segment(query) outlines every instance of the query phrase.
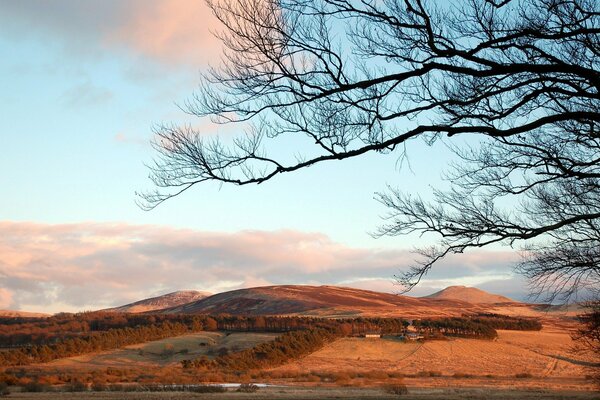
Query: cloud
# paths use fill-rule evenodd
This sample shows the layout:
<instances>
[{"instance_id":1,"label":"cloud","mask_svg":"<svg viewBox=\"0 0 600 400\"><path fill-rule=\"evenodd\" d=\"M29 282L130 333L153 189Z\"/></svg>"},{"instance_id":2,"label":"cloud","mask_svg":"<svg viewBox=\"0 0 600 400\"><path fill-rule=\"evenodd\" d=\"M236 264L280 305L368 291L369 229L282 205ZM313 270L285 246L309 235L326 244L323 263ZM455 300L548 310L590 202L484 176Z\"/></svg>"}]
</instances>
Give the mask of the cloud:
<instances>
[{"instance_id":1,"label":"cloud","mask_svg":"<svg viewBox=\"0 0 600 400\"><path fill-rule=\"evenodd\" d=\"M16 308L50 311L94 309L122 304L153 295L181 289L195 289L215 292L271 284L336 284L392 292L399 290L391 282L399 267L410 262L412 255L405 250L354 248L336 242L323 234L288 230L272 231L208 232L147 225L132 225L116 223L85 223L54 225L18 222L0 222L0 289L0 303ZM467 254L436 267L436 278L424 281L426 287L437 286L449 282L459 284L470 282L484 283L504 277L509 267L498 260L511 258L499 252L491 256L480 253ZM456 273L460 260L468 267Z\"/></svg>"},{"instance_id":2,"label":"cloud","mask_svg":"<svg viewBox=\"0 0 600 400\"><path fill-rule=\"evenodd\" d=\"M136 56L151 59L166 64L189 64L198 66L216 58L220 53L220 43L211 35L211 30L217 27L216 19L203 1L193 0L132 0L125 2L118 0L56 0L52 1L38 0L18 1L0 0L0 30L15 39L27 35L52 35L61 38L68 52L98 56L109 50L124 50Z\"/></svg>"},{"instance_id":3,"label":"cloud","mask_svg":"<svg viewBox=\"0 0 600 400\"><path fill-rule=\"evenodd\" d=\"M0 309L8 309L11 307L12 303L12 296L13 296L12 292L7 289L3 288L0 288Z\"/></svg>"}]
</instances>

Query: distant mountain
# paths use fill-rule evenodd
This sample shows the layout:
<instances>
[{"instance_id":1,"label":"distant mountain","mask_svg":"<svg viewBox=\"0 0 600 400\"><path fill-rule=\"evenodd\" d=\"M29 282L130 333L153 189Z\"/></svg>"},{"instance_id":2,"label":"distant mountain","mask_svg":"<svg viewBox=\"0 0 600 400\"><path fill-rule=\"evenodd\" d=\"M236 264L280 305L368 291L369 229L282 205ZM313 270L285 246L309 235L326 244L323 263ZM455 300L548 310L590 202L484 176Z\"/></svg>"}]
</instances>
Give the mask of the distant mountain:
<instances>
[{"instance_id":1,"label":"distant mountain","mask_svg":"<svg viewBox=\"0 0 600 400\"><path fill-rule=\"evenodd\" d=\"M191 290L182 290L155 297L142 300L121 306L102 310L104 311L117 312L138 313L151 311L155 311L178 306L205 298L211 295L210 293Z\"/></svg>"},{"instance_id":2,"label":"distant mountain","mask_svg":"<svg viewBox=\"0 0 600 400\"><path fill-rule=\"evenodd\" d=\"M217 294L203 299L179 306L163 309L160 313L211 314L256 315L282 315L345 316L365 315L417 317L422 315L439 316L460 315L474 307L471 304L454 300L436 300L417 298L344 287L328 286L280 285L236 290Z\"/></svg>"},{"instance_id":3,"label":"distant mountain","mask_svg":"<svg viewBox=\"0 0 600 400\"><path fill-rule=\"evenodd\" d=\"M473 287L459 286L451 286L428 296L422 297L424 299L453 300L464 301L473 304L511 303L515 303L515 301L507 297L490 293Z\"/></svg>"},{"instance_id":4,"label":"distant mountain","mask_svg":"<svg viewBox=\"0 0 600 400\"><path fill-rule=\"evenodd\" d=\"M10 310L0 310L0 317L17 318L45 318L50 316L49 314L33 312L22 311Z\"/></svg>"}]
</instances>

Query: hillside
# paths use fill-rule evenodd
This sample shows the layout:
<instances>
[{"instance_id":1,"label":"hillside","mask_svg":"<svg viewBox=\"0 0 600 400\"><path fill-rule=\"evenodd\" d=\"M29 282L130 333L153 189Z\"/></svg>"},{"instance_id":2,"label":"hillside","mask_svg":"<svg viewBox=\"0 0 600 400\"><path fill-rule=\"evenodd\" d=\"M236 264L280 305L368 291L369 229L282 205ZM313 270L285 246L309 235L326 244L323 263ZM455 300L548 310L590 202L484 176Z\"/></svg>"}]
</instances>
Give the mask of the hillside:
<instances>
[{"instance_id":1,"label":"hillside","mask_svg":"<svg viewBox=\"0 0 600 400\"><path fill-rule=\"evenodd\" d=\"M199 300L210 296L210 293L191 290L182 290L155 297L145 299L132 303L121 306L103 310L103 311L137 313L160 310L181 305Z\"/></svg>"},{"instance_id":2,"label":"hillside","mask_svg":"<svg viewBox=\"0 0 600 400\"><path fill-rule=\"evenodd\" d=\"M423 298L425 299L454 300L462 301L474 304L512 303L516 302L509 298L499 295L489 293L473 287L459 286L451 286Z\"/></svg>"},{"instance_id":3,"label":"hillside","mask_svg":"<svg viewBox=\"0 0 600 400\"><path fill-rule=\"evenodd\" d=\"M460 315L471 310L478 311L473 305L461 301L451 300L435 300L411 297L351 288L330 286L282 285L235 290L217 294L194 302L162 310L167 313L202 314L214 314L225 313L237 315L287 315L292 314L326 316L346 316L365 315L418 317L423 315L440 316Z\"/></svg>"},{"instance_id":4,"label":"hillside","mask_svg":"<svg viewBox=\"0 0 600 400\"><path fill-rule=\"evenodd\" d=\"M35 312L20 311L12 310L0 310L0 317L5 318L45 318L50 316L50 314L41 313Z\"/></svg>"}]
</instances>

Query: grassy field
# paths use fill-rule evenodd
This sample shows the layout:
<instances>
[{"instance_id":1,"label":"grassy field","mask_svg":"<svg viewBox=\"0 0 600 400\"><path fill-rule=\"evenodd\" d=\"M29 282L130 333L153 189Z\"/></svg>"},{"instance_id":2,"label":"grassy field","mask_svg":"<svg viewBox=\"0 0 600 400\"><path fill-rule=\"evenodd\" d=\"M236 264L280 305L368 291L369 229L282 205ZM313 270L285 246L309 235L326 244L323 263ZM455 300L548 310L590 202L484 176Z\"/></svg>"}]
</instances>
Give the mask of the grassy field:
<instances>
[{"instance_id":1,"label":"grassy field","mask_svg":"<svg viewBox=\"0 0 600 400\"><path fill-rule=\"evenodd\" d=\"M218 394L186 393L181 392L163 393L123 393L119 392L111 393L102 392L96 393L12 393L9 398L25 400L42 400L47 399L72 400L87 399L110 400L153 400L164 399L168 400L195 399L234 400L239 399L278 400L350 399L354 400L365 399L395 399L432 400L456 400L460 399L481 400L493 399L514 400L539 399L552 400L566 399L573 400L587 400L598 399L597 393L585 392L562 392L511 390L506 390L483 388L452 389L448 388L440 389L421 388L411 389L407 395L398 396L387 393L384 388L319 388L288 387L284 388L272 388L262 389L255 393L238 393L234 391Z\"/></svg>"},{"instance_id":2,"label":"grassy field","mask_svg":"<svg viewBox=\"0 0 600 400\"><path fill-rule=\"evenodd\" d=\"M495 341L456 338L444 341L430 341L423 343L404 343L396 340L382 339L344 338L302 359L275 369L283 374L298 373L302 371L329 371L333 373L369 371L398 372L407 375L406 382L415 386L468 386L548 388L570 390L594 390L593 382L585 377L591 372L584 364L593 361L591 355L572 354L572 340L568 333L544 330L539 332L499 331L499 339Z\"/></svg>"},{"instance_id":3,"label":"grassy field","mask_svg":"<svg viewBox=\"0 0 600 400\"><path fill-rule=\"evenodd\" d=\"M279 334L271 333L236 333L226 334L222 332L202 332L134 345L112 351L67 358L54 361L46 364L49 367L59 367L70 368L79 367L92 369L110 367L121 368L151 366L165 366L178 363L182 360L195 358L205 355L211 358L216 357L221 348L232 352L249 348L261 343L272 340Z\"/></svg>"}]
</instances>

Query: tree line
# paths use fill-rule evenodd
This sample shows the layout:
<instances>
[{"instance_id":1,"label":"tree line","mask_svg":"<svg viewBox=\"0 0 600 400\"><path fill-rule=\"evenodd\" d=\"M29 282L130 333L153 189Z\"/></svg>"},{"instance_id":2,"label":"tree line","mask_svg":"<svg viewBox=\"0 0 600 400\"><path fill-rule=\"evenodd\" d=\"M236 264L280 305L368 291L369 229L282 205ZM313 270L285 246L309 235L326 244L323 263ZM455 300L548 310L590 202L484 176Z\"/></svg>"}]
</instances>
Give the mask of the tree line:
<instances>
[{"instance_id":1,"label":"tree line","mask_svg":"<svg viewBox=\"0 0 600 400\"><path fill-rule=\"evenodd\" d=\"M279 336L272 341L260 344L252 348L238 352L219 356L211 361L205 356L192 360L184 360L181 365L185 368L194 368L208 370L240 371L253 370L274 367L308 355L320 349L332 341L344 336L343 330L337 329L311 328L307 330L287 332Z\"/></svg>"},{"instance_id":2,"label":"tree line","mask_svg":"<svg viewBox=\"0 0 600 400\"><path fill-rule=\"evenodd\" d=\"M0 352L0 365L7 366L19 366L47 362L57 359L90 353L121 348L128 345L167 338L205 329L202 324L190 326L177 322L173 323L166 321L159 324L147 326L139 326L135 328L128 327L110 330L82 337L69 338L53 344L34 345L4 352Z\"/></svg>"},{"instance_id":3,"label":"tree line","mask_svg":"<svg viewBox=\"0 0 600 400\"><path fill-rule=\"evenodd\" d=\"M467 318L439 318L441 319L421 320L416 320L412 323L418 331L425 334L432 335L440 333L443 335L473 338L490 339L494 339L497 337L497 333L495 329L487 324L476 322Z\"/></svg>"},{"instance_id":4,"label":"tree line","mask_svg":"<svg viewBox=\"0 0 600 400\"><path fill-rule=\"evenodd\" d=\"M495 329L504 330L538 331L542 329L542 325L539 320L531 318L512 317L493 313L480 313L475 316L466 316L475 322L487 325Z\"/></svg>"}]
</instances>

